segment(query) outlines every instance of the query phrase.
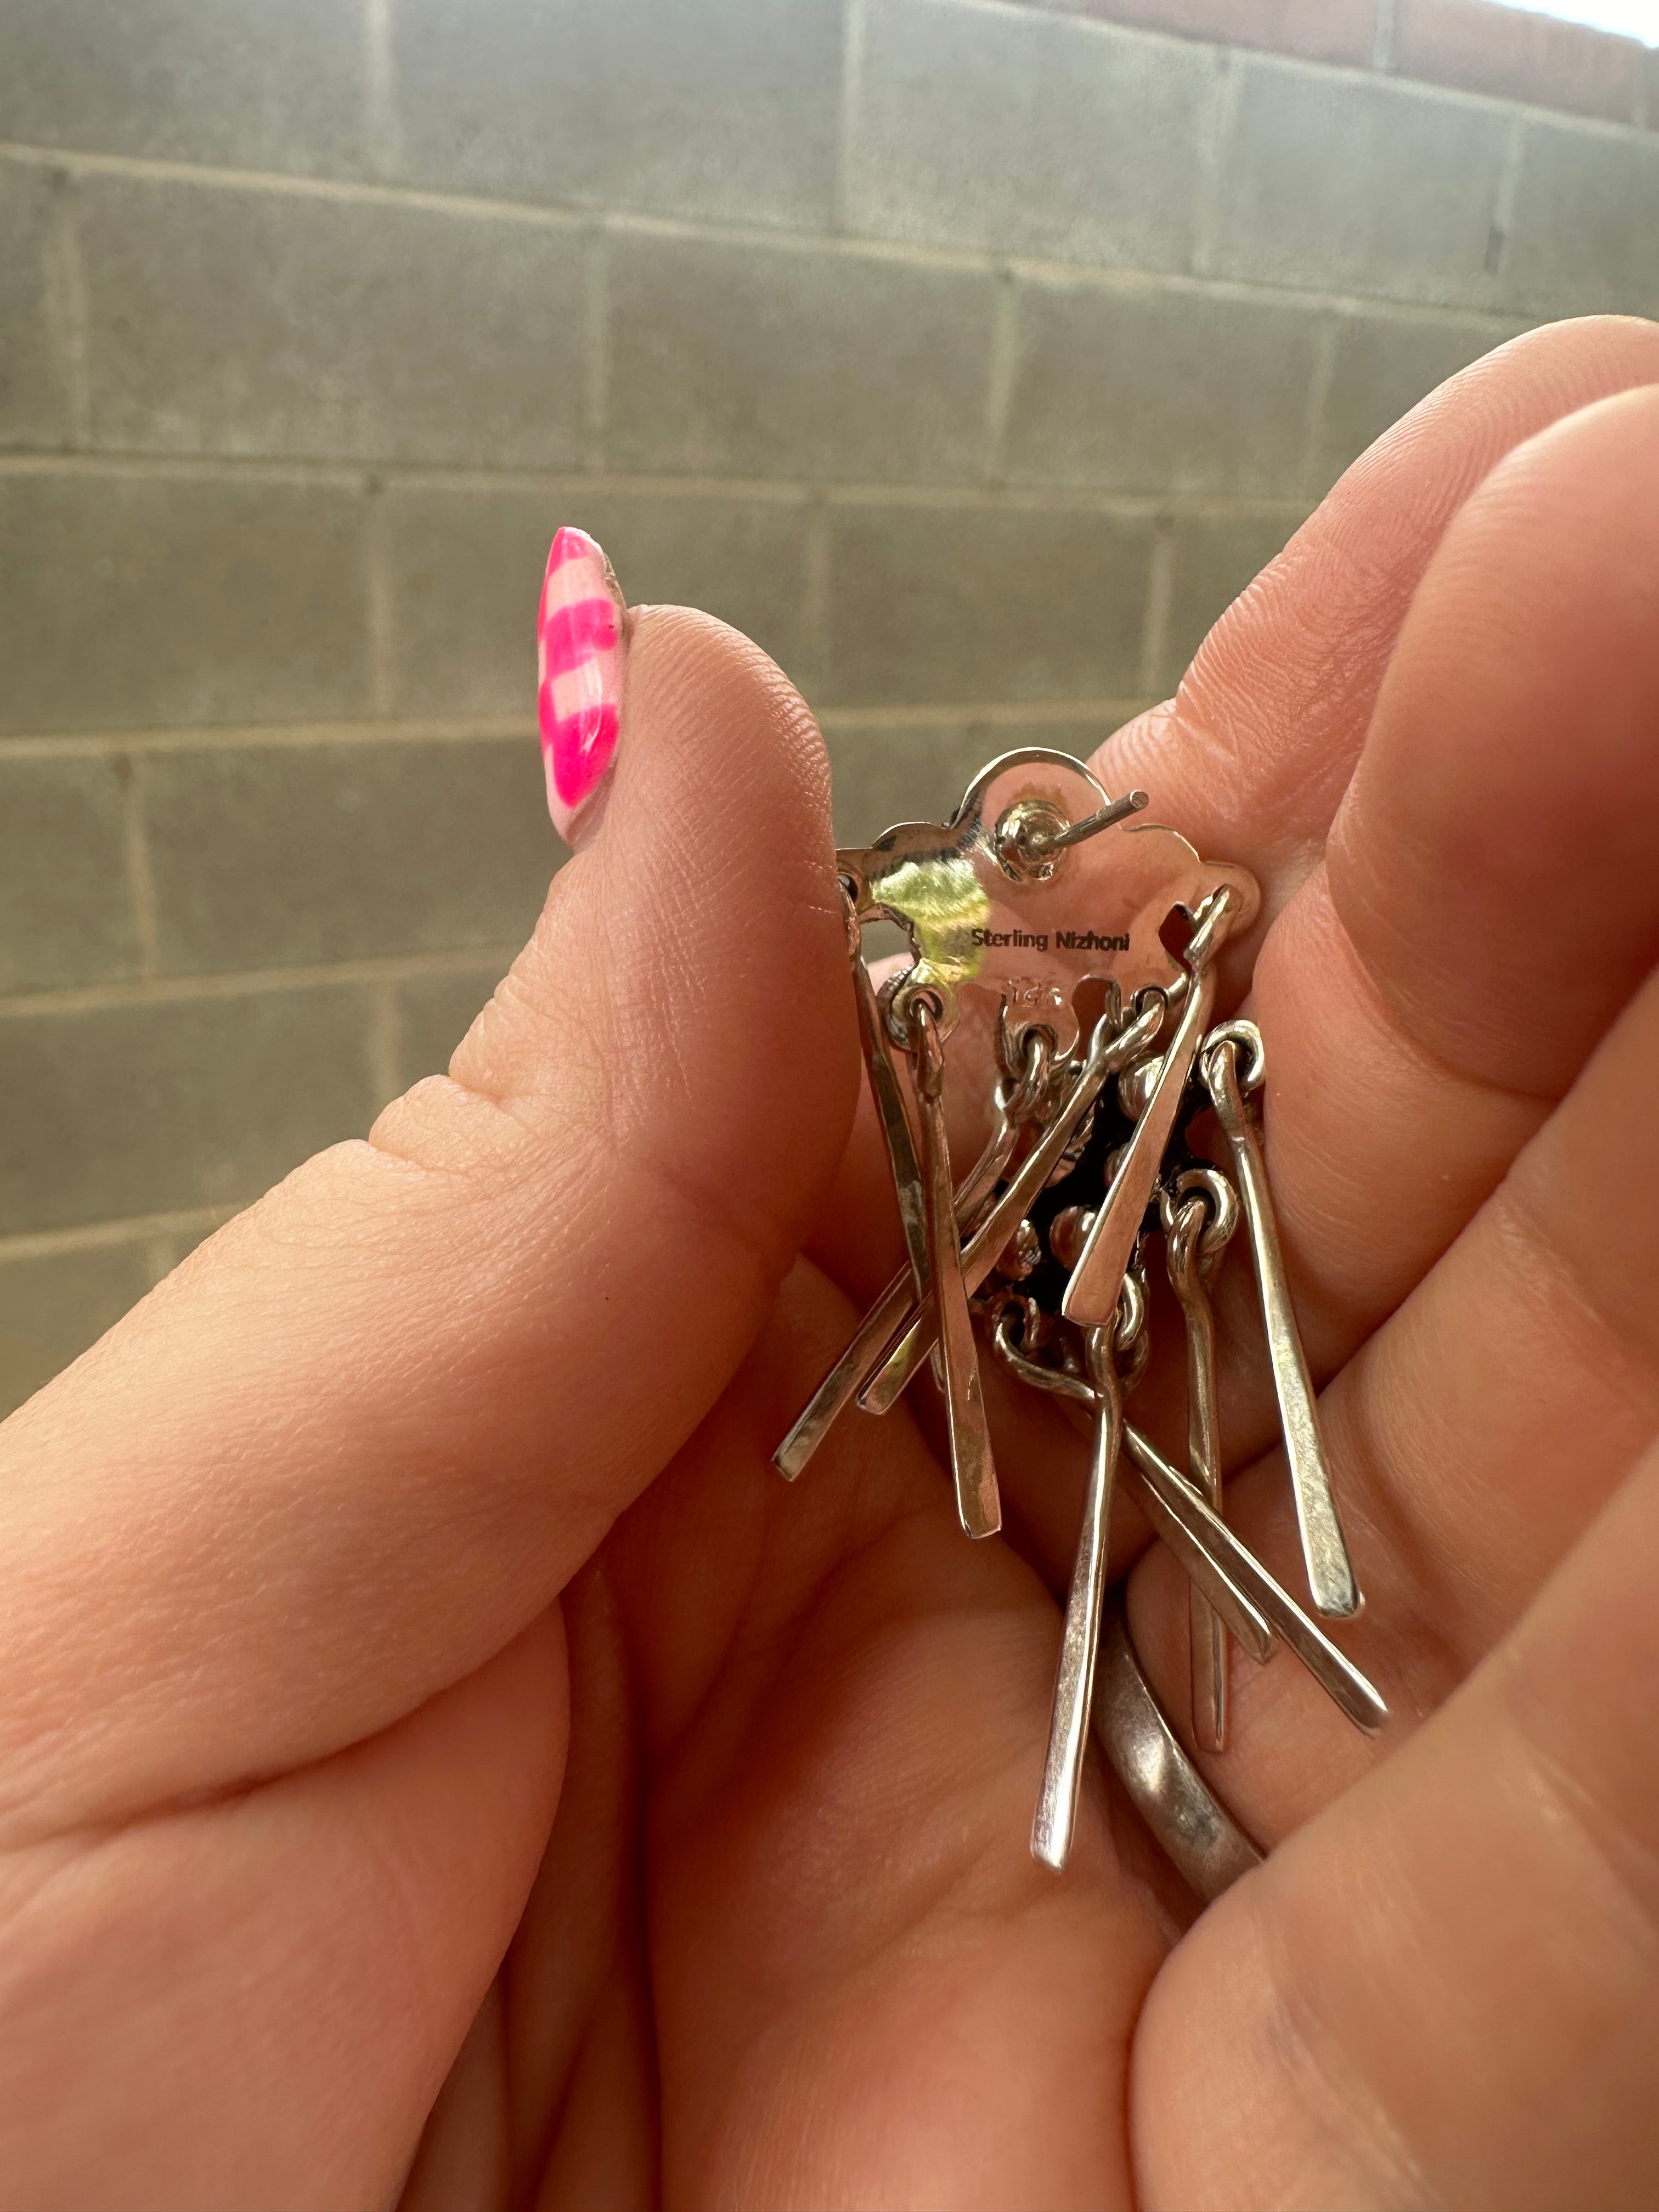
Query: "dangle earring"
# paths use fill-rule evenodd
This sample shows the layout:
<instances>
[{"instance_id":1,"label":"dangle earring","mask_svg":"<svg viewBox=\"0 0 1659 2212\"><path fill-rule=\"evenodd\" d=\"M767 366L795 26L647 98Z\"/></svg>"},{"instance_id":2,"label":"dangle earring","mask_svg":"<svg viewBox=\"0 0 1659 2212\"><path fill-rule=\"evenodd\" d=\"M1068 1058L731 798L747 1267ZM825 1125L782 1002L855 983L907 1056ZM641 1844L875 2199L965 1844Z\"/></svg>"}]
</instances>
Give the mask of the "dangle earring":
<instances>
[{"instance_id":1,"label":"dangle earring","mask_svg":"<svg viewBox=\"0 0 1659 2212\"><path fill-rule=\"evenodd\" d=\"M1103 1647L1109 1690L1093 1725L1135 1798L1196 1887L1210 1895L1257 1856L1191 1766L1145 1685L1121 1615L1103 1601L1112 1499L1120 1486L1132 1494L1190 1577L1193 1737L1206 1753L1225 1748L1230 1639L1261 1664L1284 1644L1358 1726L1372 1732L1387 1718L1379 1694L1225 1524L1212 1285L1241 1223L1247 1230L1310 1592L1318 1613L1351 1618L1360 1601L1329 1481L1311 1380L1297 1331L1255 1119L1266 1066L1259 1032L1247 1021L1214 1022L1218 952L1255 919L1260 890L1243 867L1206 860L1174 830L1138 820L1146 793L1111 799L1086 766L1063 753L1033 747L1006 754L980 772L948 823L903 824L839 858L864 1058L896 1194L907 1258L777 1449L775 1465L793 1480L848 1403L880 1416L930 1363L943 1395L958 1518L970 1537L995 1534L1001 1516L974 1324L1010 1374L1077 1407L1091 1436L1084 1516L1062 1633L1045 1768L1031 1835L1033 1856L1059 1871L1069 1857ZM1186 1332L1187 1468L1175 1468L1125 1414L1152 1350L1146 1248L1157 1237ZM996 1008L991 1133L979 1160L954 1187L945 1130L951 1042L964 990L987 994ZM878 992L862 958L862 925L896 921L909 938L910 963ZM1195 1152L1188 1131L1206 1115L1220 1128L1224 1161Z\"/></svg>"},{"instance_id":2,"label":"dangle earring","mask_svg":"<svg viewBox=\"0 0 1659 2212\"><path fill-rule=\"evenodd\" d=\"M1218 1430L1215 1322L1209 1289L1238 1222L1239 1206L1231 1186L1216 1169L1195 1166L1181 1171L1158 1192L1168 1279L1183 1318L1187 1339L1188 1471L1193 1486L1214 1513L1222 1511L1222 1464ZM1194 1738L1202 1750L1218 1753L1226 1748L1228 1659L1224 1624L1195 1583L1190 1589L1189 1646Z\"/></svg>"}]
</instances>

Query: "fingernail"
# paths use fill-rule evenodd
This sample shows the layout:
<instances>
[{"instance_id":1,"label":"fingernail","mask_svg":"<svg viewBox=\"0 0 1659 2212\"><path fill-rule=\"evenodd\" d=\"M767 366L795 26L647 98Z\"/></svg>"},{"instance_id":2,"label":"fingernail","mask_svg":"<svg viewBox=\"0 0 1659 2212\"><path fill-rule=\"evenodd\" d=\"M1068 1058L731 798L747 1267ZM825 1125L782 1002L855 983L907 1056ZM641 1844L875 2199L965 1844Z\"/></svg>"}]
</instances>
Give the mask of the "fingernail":
<instances>
[{"instance_id":1,"label":"fingernail","mask_svg":"<svg viewBox=\"0 0 1659 2212\"><path fill-rule=\"evenodd\" d=\"M616 747L625 651L625 602L606 556L595 540L579 529L565 527L552 540L538 617L538 714L550 813L561 836L572 842L610 768Z\"/></svg>"}]
</instances>

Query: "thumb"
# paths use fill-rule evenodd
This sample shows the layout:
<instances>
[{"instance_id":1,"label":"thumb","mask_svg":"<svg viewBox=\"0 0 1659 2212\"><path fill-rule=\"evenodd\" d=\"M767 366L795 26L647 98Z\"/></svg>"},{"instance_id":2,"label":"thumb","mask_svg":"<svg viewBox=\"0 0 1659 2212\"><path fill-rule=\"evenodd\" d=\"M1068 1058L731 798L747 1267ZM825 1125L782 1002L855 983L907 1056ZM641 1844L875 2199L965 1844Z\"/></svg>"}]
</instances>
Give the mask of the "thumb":
<instances>
[{"instance_id":1,"label":"thumb","mask_svg":"<svg viewBox=\"0 0 1659 2212\"><path fill-rule=\"evenodd\" d=\"M555 881L534 936L452 1062L386 1111L369 1138L322 1153L212 1239L81 1362L0 1428L0 1662L14 1691L0 1714L1 1822L27 1803L29 1830L100 1819L311 1760L382 1728L483 1662L537 1615L706 1413L741 1359L839 1156L853 1108L857 1063L821 742L798 695L757 648L705 616L655 608L631 618L614 761L600 797L580 790L579 852Z\"/></svg>"}]
</instances>

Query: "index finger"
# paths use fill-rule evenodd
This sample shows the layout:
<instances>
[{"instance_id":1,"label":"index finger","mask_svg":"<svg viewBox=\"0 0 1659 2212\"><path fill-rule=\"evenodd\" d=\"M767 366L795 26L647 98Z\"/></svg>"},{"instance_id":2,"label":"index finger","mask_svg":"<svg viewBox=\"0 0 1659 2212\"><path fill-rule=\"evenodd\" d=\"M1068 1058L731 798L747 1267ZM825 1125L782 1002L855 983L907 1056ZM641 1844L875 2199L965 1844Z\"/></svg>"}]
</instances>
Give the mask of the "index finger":
<instances>
[{"instance_id":1,"label":"index finger","mask_svg":"<svg viewBox=\"0 0 1659 2212\"><path fill-rule=\"evenodd\" d=\"M1633 319L1595 318L1528 332L1455 377L1381 440L1343 478L1313 518L1213 628L1173 700L1125 726L1095 757L1108 791L1145 786L1152 815L1178 828L1210 858L1244 860L1262 880L1263 913L1224 957L1234 994L1245 988L1269 930L1321 866L1327 836L1354 775L1408 609L1453 523L1500 464L1542 431L1601 399L1659 380L1659 326ZM1379 1053L1359 1018L1369 1001L1345 969L1333 978L1287 916L1268 953L1276 988L1268 1007L1270 1159L1314 1367L1327 1375L1455 1231L1534 1122L1522 1112L1486 1141L1484 1121L1469 1133L1476 1158L1450 1195L1406 1162L1398 1176L1370 1171L1378 1125L1395 1152L1410 1155L1417 1127L1404 1099L1378 1079ZM1082 1478L1081 1449L1038 1408L1025 1408L997 1433L1006 1504L1046 1572L1063 1574L1070 1558ZM1231 1457L1260 1449L1273 1429L1273 1406L1262 1378L1254 1376L1224 1407ZM1249 1340L1253 1291L1237 1269L1220 1285L1232 1341ZM1352 1092L1328 1079L1337 1065L1364 1069L1372 1108L1363 1140L1352 1141ZM1155 1365L1143 1398L1179 1431L1180 1377ZM854 1207L837 1194L843 1224ZM1278 957L1294 937L1296 957Z\"/></svg>"},{"instance_id":2,"label":"index finger","mask_svg":"<svg viewBox=\"0 0 1659 2212\"><path fill-rule=\"evenodd\" d=\"M1511 341L1441 386L1349 469L1315 514L1211 630L1173 698L1129 722L1097 750L1091 764L1113 794L1144 786L1152 798L1147 817L1181 830L1206 857L1243 861L1257 873L1265 896L1256 922L1224 952L1224 969L1237 997L1273 921L1312 870L1357 763L1383 677L1411 600L1453 518L1504 457L1553 423L1600 399L1659 379L1659 325L1609 315L1550 325ZM899 1250L885 1167L873 1122L863 1119L811 1247L813 1257L854 1297L867 1297L893 1271Z\"/></svg>"},{"instance_id":3,"label":"index finger","mask_svg":"<svg viewBox=\"0 0 1659 2212\"><path fill-rule=\"evenodd\" d=\"M1244 860L1262 879L1265 905L1246 943L1253 949L1316 860L1356 763L1389 660L1411 600L1452 518L1504 456L1556 422L1601 398L1659 379L1659 325L1634 318L1600 317L1550 325L1514 339L1447 381L1351 466L1317 511L1207 635L1172 701L1138 718L1107 741L1094 763L1110 792L1144 786L1151 794L1150 817L1176 825L1207 855Z\"/></svg>"}]
</instances>

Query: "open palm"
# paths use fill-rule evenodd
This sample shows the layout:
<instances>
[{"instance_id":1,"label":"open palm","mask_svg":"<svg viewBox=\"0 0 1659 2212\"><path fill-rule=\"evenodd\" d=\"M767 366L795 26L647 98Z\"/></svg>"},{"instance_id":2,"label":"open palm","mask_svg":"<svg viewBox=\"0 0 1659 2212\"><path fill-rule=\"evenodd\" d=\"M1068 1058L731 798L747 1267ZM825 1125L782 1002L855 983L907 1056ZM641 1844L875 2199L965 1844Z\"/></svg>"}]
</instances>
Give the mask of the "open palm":
<instances>
[{"instance_id":1,"label":"open palm","mask_svg":"<svg viewBox=\"0 0 1659 2212\"><path fill-rule=\"evenodd\" d=\"M1635 2205L1659 2187L1649 2100L1658 2045L1658 1579L1659 1189L1647 1157L1659 1046L1659 328L1601 322L1540 332L1463 375L1371 453L1212 636L1177 698L1110 741L1101 778L1263 881L1265 916L1227 964L1267 1039L1269 1161L1366 1614L1342 1638L1395 1712L1376 1742L1356 1735L1287 1658L1234 1668L1234 1746L1208 1774L1272 1858L1201 1917L1098 1771L1064 1878L1027 1854L1085 1449L1053 1407L989 1376L1009 1541L960 1536L922 1401L878 1423L851 1414L792 1490L769 1453L893 1263L896 1230L859 1075L820 756L800 705L761 655L702 617L655 611L638 622L617 781L597 840L559 878L536 938L453 1066L221 1233L92 1354L0 1431L0 2202L65 2205L1032 2206ZM1238 1265L1222 1295L1229 1521L1294 1585L1294 1516ZM1186 1703L1185 1581L1124 1509L1115 1548L1146 1671L1173 1715ZM1181 1437L1179 1364L1164 1345L1136 1403L1155 1434Z\"/></svg>"}]
</instances>

